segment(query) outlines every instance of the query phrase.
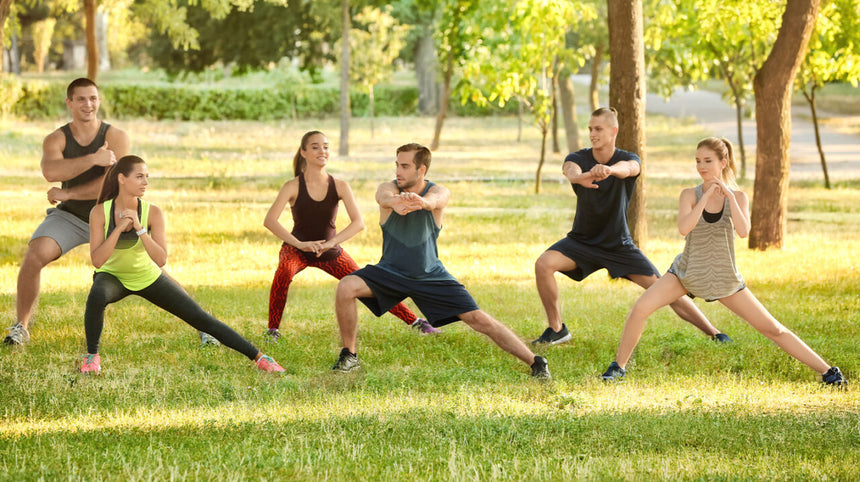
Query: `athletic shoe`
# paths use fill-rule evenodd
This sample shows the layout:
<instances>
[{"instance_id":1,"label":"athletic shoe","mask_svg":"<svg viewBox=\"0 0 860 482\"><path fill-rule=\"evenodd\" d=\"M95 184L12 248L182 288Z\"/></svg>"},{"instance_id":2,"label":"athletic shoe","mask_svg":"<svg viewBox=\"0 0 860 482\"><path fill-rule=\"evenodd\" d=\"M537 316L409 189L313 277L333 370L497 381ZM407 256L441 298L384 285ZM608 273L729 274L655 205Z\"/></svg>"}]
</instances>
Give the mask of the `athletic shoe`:
<instances>
[{"instance_id":1,"label":"athletic shoe","mask_svg":"<svg viewBox=\"0 0 860 482\"><path fill-rule=\"evenodd\" d=\"M201 340L201 347L214 346L219 346L220 342L215 338L211 335L202 331L199 331L199 335Z\"/></svg>"},{"instance_id":2,"label":"athletic shoe","mask_svg":"<svg viewBox=\"0 0 860 482\"><path fill-rule=\"evenodd\" d=\"M840 387L845 387L848 383L839 368L833 365L826 373L822 375L822 379L823 383Z\"/></svg>"},{"instance_id":3,"label":"athletic shoe","mask_svg":"<svg viewBox=\"0 0 860 482\"><path fill-rule=\"evenodd\" d=\"M271 343L276 343L281 336L277 328L269 328L264 335L266 342Z\"/></svg>"},{"instance_id":4,"label":"athletic shoe","mask_svg":"<svg viewBox=\"0 0 860 482\"><path fill-rule=\"evenodd\" d=\"M718 333L712 337L713 340L719 343L732 343L732 342L731 338L727 335L723 333Z\"/></svg>"},{"instance_id":5,"label":"athletic shoe","mask_svg":"<svg viewBox=\"0 0 860 482\"><path fill-rule=\"evenodd\" d=\"M601 376L603 380L607 381L611 381L620 380L625 376L626 370L622 368L614 361L612 361L605 373Z\"/></svg>"},{"instance_id":6,"label":"athletic shoe","mask_svg":"<svg viewBox=\"0 0 860 482\"><path fill-rule=\"evenodd\" d=\"M22 345L30 341L30 336L28 330L23 327L19 322L7 329L10 331L9 335L4 338L4 343L8 345Z\"/></svg>"},{"instance_id":7,"label":"athletic shoe","mask_svg":"<svg viewBox=\"0 0 860 482\"><path fill-rule=\"evenodd\" d=\"M274 359L267 355L263 355L256 363L258 369L267 372L283 372L286 370L278 364Z\"/></svg>"},{"instance_id":8,"label":"athletic shoe","mask_svg":"<svg viewBox=\"0 0 860 482\"><path fill-rule=\"evenodd\" d=\"M81 368L81 372L85 374L89 374L100 375L100 354L88 354L84 356L83 362Z\"/></svg>"},{"instance_id":9,"label":"athletic shoe","mask_svg":"<svg viewBox=\"0 0 860 482\"><path fill-rule=\"evenodd\" d=\"M540 356L535 356L533 364L531 366L532 371L531 376L536 379L543 380L551 380L551 375L548 369L548 365L547 361L544 357Z\"/></svg>"},{"instance_id":10,"label":"athletic shoe","mask_svg":"<svg viewBox=\"0 0 860 482\"><path fill-rule=\"evenodd\" d=\"M572 337L564 323L561 330L557 332L549 327L544 331L540 337L532 342L532 344L549 344L551 345L563 343L569 341Z\"/></svg>"},{"instance_id":11,"label":"athletic shoe","mask_svg":"<svg viewBox=\"0 0 860 482\"><path fill-rule=\"evenodd\" d=\"M338 360L332 368L333 371L345 372L349 372L360 368L361 366L356 354L351 353L347 348L343 348L340 353Z\"/></svg>"},{"instance_id":12,"label":"athletic shoe","mask_svg":"<svg viewBox=\"0 0 860 482\"><path fill-rule=\"evenodd\" d=\"M434 327L425 319L421 318L417 318L412 324L411 326L416 329L420 330L421 333L427 335L437 334L440 333L440 330Z\"/></svg>"}]
</instances>

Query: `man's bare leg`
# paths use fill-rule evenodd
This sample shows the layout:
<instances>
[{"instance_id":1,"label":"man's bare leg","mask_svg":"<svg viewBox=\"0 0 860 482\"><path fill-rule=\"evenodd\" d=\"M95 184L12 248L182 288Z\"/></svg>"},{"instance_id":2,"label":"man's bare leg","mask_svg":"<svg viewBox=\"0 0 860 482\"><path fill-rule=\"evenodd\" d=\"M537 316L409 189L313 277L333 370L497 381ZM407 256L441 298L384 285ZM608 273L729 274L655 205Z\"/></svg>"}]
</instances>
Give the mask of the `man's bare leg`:
<instances>
[{"instance_id":1,"label":"man's bare leg","mask_svg":"<svg viewBox=\"0 0 860 482\"><path fill-rule=\"evenodd\" d=\"M473 329L487 336L502 349L518 358L525 363L530 366L535 362L535 354L506 326L482 310L475 310L459 315L460 319Z\"/></svg>"},{"instance_id":2,"label":"man's bare leg","mask_svg":"<svg viewBox=\"0 0 860 482\"><path fill-rule=\"evenodd\" d=\"M559 332L562 328L562 321L560 313L558 286L554 276L556 272L573 270L577 267L576 263L571 259L557 251L551 250L547 250L539 257L535 263L535 277L537 289L547 317L548 326L554 330L552 331Z\"/></svg>"}]
</instances>

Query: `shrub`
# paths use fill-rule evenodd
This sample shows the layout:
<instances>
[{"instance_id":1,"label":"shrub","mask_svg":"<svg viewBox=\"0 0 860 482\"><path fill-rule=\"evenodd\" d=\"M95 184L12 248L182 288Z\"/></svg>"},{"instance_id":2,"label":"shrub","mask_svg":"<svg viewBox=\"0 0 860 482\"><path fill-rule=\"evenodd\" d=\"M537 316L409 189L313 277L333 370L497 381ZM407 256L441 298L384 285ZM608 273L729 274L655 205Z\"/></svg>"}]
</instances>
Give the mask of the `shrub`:
<instances>
[{"instance_id":1,"label":"shrub","mask_svg":"<svg viewBox=\"0 0 860 482\"><path fill-rule=\"evenodd\" d=\"M282 82L271 88L236 88L200 87L192 85L164 86L139 85L130 83L102 85L102 108L105 115L111 118L142 118L154 120L165 119L198 121L203 120L264 120L292 118L294 107L296 118L320 118L340 114L340 93L337 87L315 85L302 82ZM13 102L5 100L13 98L4 94L2 99L11 106L12 113L28 118L50 118L64 116L65 83L28 81L22 84L22 95ZM417 88L409 86L376 86L375 91L375 116L408 116L417 114L418 96ZM479 107L471 104L461 105L458 99L451 99L451 113L455 115L472 116L490 115L501 112L516 113L516 105L510 104L503 110L493 106ZM352 91L350 97L352 115L361 117L369 115L369 102L367 92Z\"/></svg>"}]
</instances>

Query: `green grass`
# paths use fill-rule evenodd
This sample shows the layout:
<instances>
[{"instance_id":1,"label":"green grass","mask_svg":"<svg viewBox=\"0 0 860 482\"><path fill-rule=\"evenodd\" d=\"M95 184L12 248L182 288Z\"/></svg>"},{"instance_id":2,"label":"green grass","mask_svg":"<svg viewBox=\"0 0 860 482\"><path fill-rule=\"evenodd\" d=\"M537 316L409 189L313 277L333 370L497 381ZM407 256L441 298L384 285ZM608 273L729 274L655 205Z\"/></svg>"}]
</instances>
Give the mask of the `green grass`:
<instances>
[{"instance_id":1,"label":"green grass","mask_svg":"<svg viewBox=\"0 0 860 482\"><path fill-rule=\"evenodd\" d=\"M153 183L147 196L167 213L171 272L203 306L278 360L288 370L282 377L258 373L245 358L227 349L200 349L193 329L144 301L131 297L107 308L101 377L83 377L76 372L85 349L82 318L92 272L86 247L76 249L43 271L41 296L28 347L0 350L0 480L128 479L437 480L706 479L857 480L860 398L857 392L822 389L814 374L716 303L697 303L713 322L736 340L729 346L717 346L664 308L651 318L624 383L607 385L596 379L614 353L624 317L641 290L598 272L579 284L559 276L563 312L574 342L540 351L548 357L555 383L532 382L525 366L461 324L449 325L438 337L421 337L389 314L377 319L360 306L362 373L341 376L329 373L340 345L333 310L335 281L315 269L300 273L292 287L278 345L263 343L269 287L280 244L262 226L262 219L280 184L288 178L296 142L304 129L321 128L336 147L337 120L316 124L123 121L137 151L148 160ZM536 256L570 229L575 198L559 177L560 154L552 155L545 169L544 194L532 195L538 137L532 127L518 144L514 119L450 119L430 170L431 179L445 181L453 195L439 243L440 257L483 307L529 341L546 326L531 272ZM792 183L786 248L762 253L737 242L737 258L748 285L770 311L828 360L840 365L853 382L860 373L857 348L860 281L860 185L852 179L829 191L810 183ZM29 236L43 216L46 185L37 171L41 140L52 123L0 123L0 216L0 323L13 324L16 273ZM675 227L678 192L696 181L690 150L705 132L661 118L649 118L647 255L664 269L684 245ZM331 171L350 180L369 228L344 246L360 265L377 261L382 246L373 194L377 183L392 176L394 146L413 138L424 143L432 132L432 118L381 119L374 141L362 120L353 125L351 156L332 160Z\"/></svg>"}]
</instances>

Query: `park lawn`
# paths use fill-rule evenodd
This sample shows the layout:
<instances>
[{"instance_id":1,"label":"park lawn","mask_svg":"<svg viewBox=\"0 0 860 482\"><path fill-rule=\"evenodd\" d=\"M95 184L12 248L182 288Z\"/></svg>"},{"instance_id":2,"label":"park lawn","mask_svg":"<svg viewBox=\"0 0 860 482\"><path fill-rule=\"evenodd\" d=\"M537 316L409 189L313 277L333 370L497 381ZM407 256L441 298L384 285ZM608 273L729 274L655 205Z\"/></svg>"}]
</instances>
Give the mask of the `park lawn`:
<instances>
[{"instance_id":1,"label":"park lawn","mask_svg":"<svg viewBox=\"0 0 860 482\"><path fill-rule=\"evenodd\" d=\"M377 319L359 306L361 373L336 376L329 371L340 347L333 307L335 281L315 269L300 273L292 288L278 344L264 343L269 285L280 245L262 226L263 216L289 171L296 140L307 127L337 132L336 119L315 124L117 121L130 132L152 175L149 199L167 212L171 272L202 305L284 365L284 376L259 373L242 356L224 348L200 349L194 330L142 300L131 298L108 307L102 343L102 376L88 378L77 373L85 349L82 318L91 276L88 251L83 246L46 268L29 346L0 350L0 479L275 479L454 480L677 479L857 479L860 472L860 397L857 390L838 391L820 386L817 376L716 303L696 303L735 343L718 346L664 309L652 316L624 383L604 384L597 378L612 358L624 317L641 290L598 272L579 284L559 276L563 312L574 341L538 351L548 358L555 382L544 384L529 379L528 368L461 324L450 325L434 338L419 335L389 314ZM558 177L561 154L552 154L545 169L544 193L532 195L537 132L527 127L523 143L512 142L517 126L512 119L451 119L428 177L445 182L453 194L439 244L441 258L484 308L529 341L546 327L531 272L536 256L570 229L575 198ZM783 250L751 251L738 239L737 258L749 287L772 313L854 381L858 374L860 189L849 180L828 191L810 182L791 185L787 242ZM46 186L38 171L39 144L52 123L2 124L0 211L5 222L0 250L0 315L6 327L14 322L15 278L27 240L42 216ZM666 268L684 244L675 227L678 192L697 181L690 154L702 131L661 118L649 118L648 191L649 240L644 249L659 268ZM382 246L373 194L378 182L393 176L393 147L417 133L432 133L432 119L383 119L372 141L362 121L355 122L349 161L332 158L330 172L350 179L368 228L344 246L360 265L377 261Z\"/></svg>"}]
</instances>

